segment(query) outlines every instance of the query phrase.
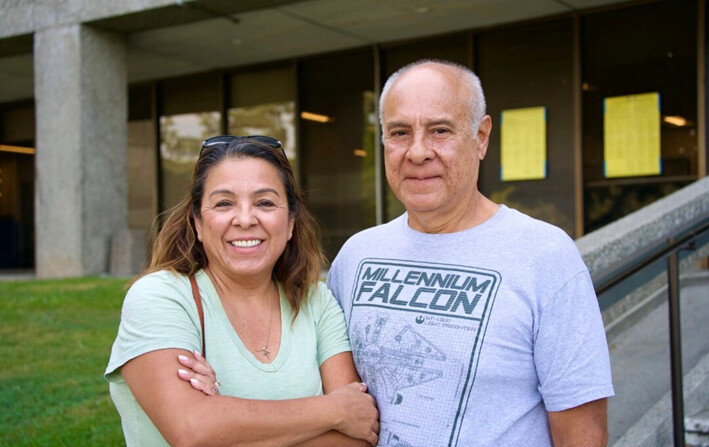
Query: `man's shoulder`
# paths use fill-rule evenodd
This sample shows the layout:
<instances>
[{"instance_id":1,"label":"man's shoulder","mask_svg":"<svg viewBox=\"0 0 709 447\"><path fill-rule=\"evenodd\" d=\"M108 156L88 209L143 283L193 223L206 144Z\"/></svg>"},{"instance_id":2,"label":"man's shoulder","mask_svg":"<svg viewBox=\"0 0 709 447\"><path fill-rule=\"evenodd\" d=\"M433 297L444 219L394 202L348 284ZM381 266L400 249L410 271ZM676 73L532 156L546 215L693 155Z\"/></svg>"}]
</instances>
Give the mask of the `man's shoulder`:
<instances>
[{"instance_id":1,"label":"man's shoulder","mask_svg":"<svg viewBox=\"0 0 709 447\"><path fill-rule=\"evenodd\" d=\"M538 219L516 209L505 207L507 211L505 215L505 225L509 225L511 228L521 232L531 232L531 234L542 235L549 238L567 241L571 241L571 237L561 228L551 223Z\"/></svg>"},{"instance_id":2,"label":"man's shoulder","mask_svg":"<svg viewBox=\"0 0 709 447\"><path fill-rule=\"evenodd\" d=\"M392 221L362 230L349 237L340 249L331 266L328 283L332 282L332 273L339 270L344 267L357 265L362 258L370 256L374 253L380 253L389 247L393 240L401 234L400 227L401 216Z\"/></svg>"},{"instance_id":3,"label":"man's shoulder","mask_svg":"<svg viewBox=\"0 0 709 447\"><path fill-rule=\"evenodd\" d=\"M399 233L400 221L404 217L402 215L386 223L367 228L356 233L348 238L344 246L362 243L369 243L378 239L391 237L392 232Z\"/></svg>"},{"instance_id":4,"label":"man's shoulder","mask_svg":"<svg viewBox=\"0 0 709 447\"><path fill-rule=\"evenodd\" d=\"M564 230L557 226L533 217L514 209L505 207L503 218L498 220L496 227L488 239L491 249L498 252L507 254L516 253L534 253L534 257L538 263L555 263L560 260L566 260L580 258L575 242Z\"/></svg>"}]
</instances>

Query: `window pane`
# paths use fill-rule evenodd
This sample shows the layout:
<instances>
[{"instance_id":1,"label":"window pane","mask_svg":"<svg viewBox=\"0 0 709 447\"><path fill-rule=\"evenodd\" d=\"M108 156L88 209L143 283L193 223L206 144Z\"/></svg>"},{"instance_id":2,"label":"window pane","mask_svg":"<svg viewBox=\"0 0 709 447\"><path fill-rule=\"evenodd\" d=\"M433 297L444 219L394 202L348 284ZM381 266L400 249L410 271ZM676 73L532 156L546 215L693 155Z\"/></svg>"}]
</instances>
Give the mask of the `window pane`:
<instances>
[{"instance_id":1,"label":"window pane","mask_svg":"<svg viewBox=\"0 0 709 447\"><path fill-rule=\"evenodd\" d=\"M290 66L284 67L269 68L235 74L230 77L230 100L228 112L228 133L235 135L265 135L280 139L298 180L299 170L296 146L295 91L294 70Z\"/></svg>"},{"instance_id":2,"label":"window pane","mask_svg":"<svg viewBox=\"0 0 709 447\"><path fill-rule=\"evenodd\" d=\"M374 190L375 183L374 134L375 127L373 83L373 58L370 50L363 50L307 60L301 63L299 75L301 109L300 122L301 140L303 149L301 161L309 206L324 228L323 241L328 257L332 259L346 239L357 231L374 225L376 221L375 195Z\"/></svg>"},{"instance_id":3,"label":"window pane","mask_svg":"<svg viewBox=\"0 0 709 447\"><path fill-rule=\"evenodd\" d=\"M155 143L155 130L153 120L144 120L128 121L128 146L127 169L128 191L128 217L129 227L135 228L148 229L157 212L156 164Z\"/></svg>"},{"instance_id":4,"label":"window pane","mask_svg":"<svg viewBox=\"0 0 709 447\"><path fill-rule=\"evenodd\" d=\"M298 172L295 138L295 101L286 101L277 103L263 104L246 107L237 107L228 109L228 133L235 135L267 135L280 140L295 172Z\"/></svg>"},{"instance_id":5,"label":"window pane","mask_svg":"<svg viewBox=\"0 0 709 447\"><path fill-rule=\"evenodd\" d=\"M163 208L167 209L179 202L189 185L191 177L203 140L212 136L220 134L220 114L216 112L203 112L199 113L183 114L160 117L160 154L162 174Z\"/></svg>"},{"instance_id":6,"label":"window pane","mask_svg":"<svg viewBox=\"0 0 709 447\"><path fill-rule=\"evenodd\" d=\"M223 133L220 113L221 77L216 74L210 73L168 80L160 84L161 93L160 140L160 151L161 195L160 209L164 210L178 203L187 189L203 140Z\"/></svg>"},{"instance_id":7,"label":"window pane","mask_svg":"<svg viewBox=\"0 0 709 447\"><path fill-rule=\"evenodd\" d=\"M488 113L492 118L492 132L485 160L481 163L479 184L481 191L497 203L503 203L539 219L555 224L574 237L574 162L573 107L573 24L570 18L489 32L477 36L477 68L487 100ZM546 151L547 169L546 178L539 180L502 181L500 165L501 155L502 111L529 107L546 107Z\"/></svg>"},{"instance_id":8,"label":"window pane","mask_svg":"<svg viewBox=\"0 0 709 447\"><path fill-rule=\"evenodd\" d=\"M697 117L697 2L692 0L676 0L656 3L590 15L583 17L582 46L583 88L583 139L585 231L589 232L636 210L695 180L698 174ZM604 141L603 98L659 92L661 123L660 135L661 155L661 174L656 176L611 178L604 177Z\"/></svg>"}]
</instances>

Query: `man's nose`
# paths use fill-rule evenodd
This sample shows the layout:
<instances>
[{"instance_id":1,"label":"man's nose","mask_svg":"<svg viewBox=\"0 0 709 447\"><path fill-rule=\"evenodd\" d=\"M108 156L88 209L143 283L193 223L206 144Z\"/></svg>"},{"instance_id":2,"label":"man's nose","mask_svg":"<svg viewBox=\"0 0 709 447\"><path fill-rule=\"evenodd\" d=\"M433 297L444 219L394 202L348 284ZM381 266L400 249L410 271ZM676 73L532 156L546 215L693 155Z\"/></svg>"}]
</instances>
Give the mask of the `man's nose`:
<instances>
[{"instance_id":1,"label":"man's nose","mask_svg":"<svg viewBox=\"0 0 709 447\"><path fill-rule=\"evenodd\" d=\"M423 133L414 136L412 143L407 152L407 159L413 163L418 164L422 164L434 158L435 157L435 153L429 142Z\"/></svg>"}]
</instances>

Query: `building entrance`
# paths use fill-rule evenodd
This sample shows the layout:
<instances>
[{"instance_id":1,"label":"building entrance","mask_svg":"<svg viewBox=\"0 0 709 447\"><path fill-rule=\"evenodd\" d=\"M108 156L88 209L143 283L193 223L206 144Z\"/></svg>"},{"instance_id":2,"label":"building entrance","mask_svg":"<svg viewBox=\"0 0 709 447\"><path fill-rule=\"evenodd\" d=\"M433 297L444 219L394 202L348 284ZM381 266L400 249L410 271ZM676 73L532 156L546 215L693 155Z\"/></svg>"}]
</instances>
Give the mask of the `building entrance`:
<instances>
[{"instance_id":1,"label":"building entrance","mask_svg":"<svg viewBox=\"0 0 709 447\"><path fill-rule=\"evenodd\" d=\"M25 269L34 267L34 148L0 145L0 269Z\"/></svg>"}]
</instances>

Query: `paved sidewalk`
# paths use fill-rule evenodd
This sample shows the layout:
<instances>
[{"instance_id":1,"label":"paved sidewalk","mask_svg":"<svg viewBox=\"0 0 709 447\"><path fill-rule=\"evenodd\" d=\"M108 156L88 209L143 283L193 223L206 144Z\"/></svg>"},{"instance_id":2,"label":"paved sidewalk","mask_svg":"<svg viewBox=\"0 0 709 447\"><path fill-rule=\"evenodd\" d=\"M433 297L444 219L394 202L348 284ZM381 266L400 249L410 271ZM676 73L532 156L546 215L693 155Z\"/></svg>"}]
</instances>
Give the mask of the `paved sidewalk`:
<instances>
[{"instance_id":1,"label":"paved sidewalk","mask_svg":"<svg viewBox=\"0 0 709 447\"><path fill-rule=\"evenodd\" d=\"M609 446L611 446L652 408L671 388L670 374L669 321L668 306L666 300L661 305L650 312L637 323L609 341L613 377L616 396L609 400ZM681 281L680 302L682 333L683 374L687 375L709 352L709 279L709 272L701 271Z\"/></svg>"},{"instance_id":2,"label":"paved sidewalk","mask_svg":"<svg viewBox=\"0 0 709 447\"><path fill-rule=\"evenodd\" d=\"M30 280L35 279L34 269L0 269L0 281L25 280Z\"/></svg>"}]
</instances>

